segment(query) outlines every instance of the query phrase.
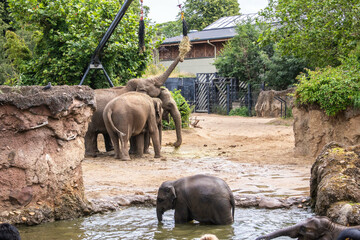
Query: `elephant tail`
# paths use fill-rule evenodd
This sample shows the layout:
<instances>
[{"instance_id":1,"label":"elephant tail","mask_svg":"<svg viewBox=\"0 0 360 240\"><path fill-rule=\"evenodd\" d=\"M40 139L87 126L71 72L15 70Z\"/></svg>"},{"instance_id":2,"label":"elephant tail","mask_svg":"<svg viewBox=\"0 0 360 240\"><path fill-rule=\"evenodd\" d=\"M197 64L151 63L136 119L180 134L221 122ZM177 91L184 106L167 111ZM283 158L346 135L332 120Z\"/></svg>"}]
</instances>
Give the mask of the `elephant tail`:
<instances>
[{"instance_id":1,"label":"elephant tail","mask_svg":"<svg viewBox=\"0 0 360 240\"><path fill-rule=\"evenodd\" d=\"M123 150L124 145L124 141L123 137L127 134L125 134L118 129L114 124L112 118L112 112L110 108L108 112L107 110L107 115L108 121L110 124L111 128L117 132L119 136L120 142L122 148Z\"/></svg>"},{"instance_id":2,"label":"elephant tail","mask_svg":"<svg viewBox=\"0 0 360 240\"><path fill-rule=\"evenodd\" d=\"M230 202L232 207L232 216L234 222L235 220L234 216L235 210L235 203L234 196L231 194Z\"/></svg>"}]
</instances>

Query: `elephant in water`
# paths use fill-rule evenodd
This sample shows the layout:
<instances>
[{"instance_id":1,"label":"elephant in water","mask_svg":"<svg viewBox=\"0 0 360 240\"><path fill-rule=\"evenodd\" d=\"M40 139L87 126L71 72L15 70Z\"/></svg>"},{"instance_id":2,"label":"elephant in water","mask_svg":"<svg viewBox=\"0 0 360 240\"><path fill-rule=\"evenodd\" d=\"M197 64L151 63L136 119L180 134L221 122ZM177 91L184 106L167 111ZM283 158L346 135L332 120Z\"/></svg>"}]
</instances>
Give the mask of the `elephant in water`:
<instances>
[{"instance_id":1,"label":"elephant in water","mask_svg":"<svg viewBox=\"0 0 360 240\"><path fill-rule=\"evenodd\" d=\"M256 238L256 240L267 240L277 238L283 236L287 236L292 238L296 238L306 240L337 240L341 232L347 229L360 229L360 226L347 227L342 225L337 224L331 221L328 217L317 216L315 217L309 218L304 221L293 226L288 227L274 232L260 237Z\"/></svg>"},{"instance_id":2,"label":"elephant in water","mask_svg":"<svg viewBox=\"0 0 360 240\"><path fill-rule=\"evenodd\" d=\"M221 179L216 177L199 174L194 176L186 177L173 181L167 181L162 183L158 191L156 208L158 221L161 222L163 213L170 209L175 209L175 223L185 223L196 219L199 223L222 225L233 223L234 217L235 204L233 194L226 182Z\"/></svg>"},{"instance_id":3,"label":"elephant in water","mask_svg":"<svg viewBox=\"0 0 360 240\"><path fill-rule=\"evenodd\" d=\"M110 101L106 106L103 113L103 117L106 128L114 145L115 154L115 158L119 158L123 160L130 160L128 142L131 136L136 136L137 140L138 153L141 155L144 148L144 132L148 132L152 140L156 158L160 156L160 151L161 147L160 140L161 129L158 128L159 122L161 122L162 111L161 102L159 99L154 99L145 94L136 92L129 92L118 97ZM119 138L121 143L121 151L119 145Z\"/></svg>"}]
</instances>

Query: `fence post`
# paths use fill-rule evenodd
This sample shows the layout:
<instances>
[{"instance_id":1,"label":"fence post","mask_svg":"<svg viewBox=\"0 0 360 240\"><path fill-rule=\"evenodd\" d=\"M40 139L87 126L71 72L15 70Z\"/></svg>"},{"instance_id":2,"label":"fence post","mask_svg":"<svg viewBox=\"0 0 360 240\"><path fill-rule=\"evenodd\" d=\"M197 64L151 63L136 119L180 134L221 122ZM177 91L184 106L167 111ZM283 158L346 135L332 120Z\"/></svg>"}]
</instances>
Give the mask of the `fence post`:
<instances>
[{"instance_id":1,"label":"fence post","mask_svg":"<svg viewBox=\"0 0 360 240\"><path fill-rule=\"evenodd\" d=\"M226 99L227 103L227 115L229 115L230 109L230 83L228 83L226 84L227 94L227 101Z\"/></svg>"},{"instance_id":2,"label":"fence post","mask_svg":"<svg viewBox=\"0 0 360 240\"><path fill-rule=\"evenodd\" d=\"M248 101L248 110L249 116L252 116L252 98L251 85L252 84L248 83L248 97L247 95Z\"/></svg>"},{"instance_id":3,"label":"fence post","mask_svg":"<svg viewBox=\"0 0 360 240\"><path fill-rule=\"evenodd\" d=\"M208 114L210 114L210 82L207 82L207 95L208 109Z\"/></svg>"}]
</instances>

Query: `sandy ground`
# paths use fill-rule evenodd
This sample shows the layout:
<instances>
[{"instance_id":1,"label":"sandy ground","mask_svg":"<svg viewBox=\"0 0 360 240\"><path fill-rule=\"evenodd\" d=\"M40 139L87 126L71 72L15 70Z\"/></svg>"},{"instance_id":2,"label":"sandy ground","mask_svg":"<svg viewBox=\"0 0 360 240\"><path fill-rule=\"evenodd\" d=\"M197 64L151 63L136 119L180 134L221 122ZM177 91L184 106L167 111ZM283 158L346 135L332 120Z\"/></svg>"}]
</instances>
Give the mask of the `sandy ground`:
<instances>
[{"instance_id":1,"label":"sandy ground","mask_svg":"<svg viewBox=\"0 0 360 240\"><path fill-rule=\"evenodd\" d=\"M83 164L84 183L86 196L90 199L111 197L119 195L150 194L156 194L158 188L163 181L176 179L185 176L201 173L217 176L225 180L233 191L240 194L245 193L269 196L308 196L311 164L316 159L293 156L294 136L291 120L286 120L266 118L227 116L200 114L193 114L191 118L192 123L198 122L196 126L183 130L183 142L180 148L176 149L169 144L176 139L175 131L163 131L162 158L153 159L153 152L143 158L134 158L130 161L121 161L105 155L101 157L84 159ZM99 137L100 150L104 150L103 143Z\"/></svg>"}]
</instances>

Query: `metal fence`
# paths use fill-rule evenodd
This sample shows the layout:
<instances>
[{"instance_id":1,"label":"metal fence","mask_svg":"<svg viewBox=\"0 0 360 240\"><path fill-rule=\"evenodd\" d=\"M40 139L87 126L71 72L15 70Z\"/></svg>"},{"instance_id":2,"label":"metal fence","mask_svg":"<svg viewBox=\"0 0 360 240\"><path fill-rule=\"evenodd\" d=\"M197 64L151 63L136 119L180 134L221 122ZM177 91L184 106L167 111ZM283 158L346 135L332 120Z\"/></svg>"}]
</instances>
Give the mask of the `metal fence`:
<instances>
[{"instance_id":1,"label":"metal fence","mask_svg":"<svg viewBox=\"0 0 360 240\"><path fill-rule=\"evenodd\" d=\"M198 73L196 78L170 78L165 82L165 86L171 91L175 89L180 89L183 97L187 100L190 105L195 105L194 112L218 113L220 112L229 114L229 112L233 107L247 107L250 116L254 115L254 110L257 99L260 92L263 87L261 84L250 84L237 80L239 79L222 77L215 73Z\"/></svg>"}]
</instances>

